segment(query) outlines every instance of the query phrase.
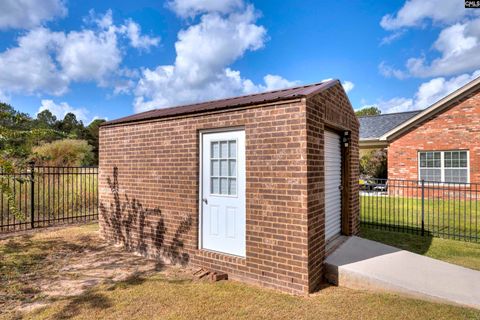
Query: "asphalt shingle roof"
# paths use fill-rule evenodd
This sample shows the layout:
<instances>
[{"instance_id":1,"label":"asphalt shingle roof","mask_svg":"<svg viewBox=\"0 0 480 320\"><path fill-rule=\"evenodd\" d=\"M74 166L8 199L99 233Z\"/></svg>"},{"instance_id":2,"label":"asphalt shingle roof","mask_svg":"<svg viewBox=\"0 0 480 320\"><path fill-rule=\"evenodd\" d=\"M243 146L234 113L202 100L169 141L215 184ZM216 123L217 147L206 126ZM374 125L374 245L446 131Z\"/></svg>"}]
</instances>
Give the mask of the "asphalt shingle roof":
<instances>
[{"instance_id":1,"label":"asphalt shingle roof","mask_svg":"<svg viewBox=\"0 0 480 320\"><path fill-rule=\"evenodd\" d=\"M413 111L397 113L383 114L375 116L367 116L359 117L360 127L360 140L368 140L377 139L387 132L421 112L421 110Z\"/></svg>"}]
</instances>

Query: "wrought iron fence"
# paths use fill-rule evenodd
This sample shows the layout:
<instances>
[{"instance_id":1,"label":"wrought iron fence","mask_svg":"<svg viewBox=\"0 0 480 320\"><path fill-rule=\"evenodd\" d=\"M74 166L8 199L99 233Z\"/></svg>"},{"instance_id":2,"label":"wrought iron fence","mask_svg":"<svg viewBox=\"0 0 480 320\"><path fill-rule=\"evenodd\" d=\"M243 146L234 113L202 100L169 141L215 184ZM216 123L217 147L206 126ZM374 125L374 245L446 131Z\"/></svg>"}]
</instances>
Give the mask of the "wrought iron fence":
<instances>
[{"instance_id":1,"label":"wrought iron fence","mask_svg":"<svg viewBox=\"0 0 480 320\"><path fill-rule=\"evenodd\" d=\"M0 172L0 178L8 185L8 189L13 192L14 206L9 203L7 195L2 193L0 197L0 232L15 231L68 223L85 222L98 219L98 167L65 167L31 166L24 171L12 174Z\"/></svg>"},{"instance_id":2,"label":"wrought iron fence","mask_svg":"<svg viewBox=\"0 0 480 320\"><path fill-rule=\"evenodd\" d=\"M409 232L425 235L476 242L480 242L480 184L472 183L443 183L420 180L370 179L360 183L360 220L362 224L387 230Z\"/></svg>"}]
</instances>

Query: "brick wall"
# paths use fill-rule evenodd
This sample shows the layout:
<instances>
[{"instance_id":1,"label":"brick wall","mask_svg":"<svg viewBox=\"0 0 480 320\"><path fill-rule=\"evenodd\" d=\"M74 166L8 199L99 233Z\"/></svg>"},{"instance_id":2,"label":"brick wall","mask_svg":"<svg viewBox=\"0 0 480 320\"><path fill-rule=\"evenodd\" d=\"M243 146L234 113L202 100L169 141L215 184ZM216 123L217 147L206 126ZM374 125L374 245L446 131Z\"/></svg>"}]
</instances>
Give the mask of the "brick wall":
<instances>
[{"instance_id":1,"label":"brick wall","mask_svg":"<svg viewBox=\"0 0 480 320\"><path fill-rule=\"evenodd\" d=\"M388 149L388 174L390 179L405 179L418 180L418 151L424 150L427 151L464 150L469 150L470 156L470 178L471 182L480 183L480 94L479 92L449 109L448 110L436 115L426 122L404 134L392 142Z\"/></svg>"},{"instance_id":2,"label":"brick wall","mask_svg":"<svg viewBox=\"0 0 480 320\"><path fill-rule=\"evenodd\" d=\"M359 169L358 162L359 152L358 148L359 126L358 121L352 110L350 103L341 86L337 85L307 100L307 153L308 175L308 208L309 244L309 261L310 291L316 290L321 282L323 274L323 263L325 256L325 215L324 210L325 206L324 199L324 141L323 130L329 130L334 131L343 136L343 131L350 131L351 141L348 148L343 148L343 172L342 181L343 187L342 220L342 232L347 235L357 234L359 223L359 206L358 189Z\"/></svg>"},{"instance_id":3,"label":"brick wall","mask_svg":"<svg viewBox=\"0 0 480 320\"><path fill-rule=\"evenodd\" d=\"M230 278L241 280L294 293L310 292L318 285L323 261L324 242L321 227L324 222L322 184L323 167L320 162L324 152L315 160L313 154L323 148L323 136L315 124L322 126L321 117L327 113L324 108L316 114L312 106L301 99L294 102L232 110L227 112L163 119L148 122L102 127L100 133L99 195L100 199L100 231L105 238L145 255L158 257L168 262L201 266L228 273ZM246 130L246 258L242 258L198 250L198 214L199 130L239 126ZM352 195L350 211L354 212L348 224L353 232L358 211L358 199ZM338 98L338 88L333 88L317 102L319 106ZM350 125L350 121L344 121L348 100L343 99L337 121ZM307 139L307 133L316 132L316 137ZM358 124L353 131L358 135ZM308 243L317 240L318 244L313 245ZM357 182L350 187L357 188ZM307 130L307 113L309 118Z\"/></svg>"}]
</instances>

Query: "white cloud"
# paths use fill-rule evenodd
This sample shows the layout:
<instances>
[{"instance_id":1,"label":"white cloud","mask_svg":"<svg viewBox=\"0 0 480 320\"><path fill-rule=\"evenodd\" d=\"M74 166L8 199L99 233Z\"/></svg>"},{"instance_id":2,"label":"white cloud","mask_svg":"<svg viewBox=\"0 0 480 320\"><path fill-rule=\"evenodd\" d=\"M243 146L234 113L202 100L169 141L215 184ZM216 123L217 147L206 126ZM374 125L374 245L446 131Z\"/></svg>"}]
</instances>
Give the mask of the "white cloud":
<instances>
[{"instance_id":1,"label":"white cloud","mask_svg":"<svg viewBox=\"0 0 480 320\"><path fill-rule=\"evenodd\" d=\"M435 78L421 84L418 89L413 98L397 97L387 100L380 100L372 105L379 108L383 113L402 112L427 108L444 97L471 81L479 77L480 77L480 69L470 74L464 74L448 79L441 77Z\"/></svg>"},{"instance_id":2,"label":"white cloud","mask_svg":"<svg viewBox=\"0 0 480 320\"><path fill-rule=\"evenodd\" d=\"M239 9L226 15L220 14L226 10L208 7L214 2L174 1L178 4L182 3L186 9L188 4L198 4L193 9L189 7L194 13L208 11L200 17L199 22L180 31L175 46L177 55L173 65L160 65L153 69L143 69L141 78L134 91L135 97L134 106L136 112L176 105L268 90L273 90L295 85L296 81L289 81L277 75L265 75L263 84L255 84L251 80L242 78L239 71L227 67L246 53L244 52L257 50L263 47L266 40L266 31L264 27L255 24L257 15L253 6L243 6Z\"/></svg>"},{"instance_id":3,"label":"white cloud","mask_svg":"<svg viewBox=\"0 0 480 320\"><path fill-rule=\"evenodd\" d=\"M407 27L417 27L422 25L426 20L430 20L434 23L453 23L463 18L468 15L475 14L472 10L465 9L462 2L460 4L458 0L408 0L400 10L395 14L388 14L382 17L380 24L385 30L394 30Z\"/></svg>"},{"instance_id":4,"label":"white cloud","mask_svg":"<svg viewBox=\"0 0 480 320\"><path fill-rule=\"evenodd\" d=\"M459 76L450 78L448 80L442 77L436 78L422 84L420 86L415 96L415 105L421 109L425 108L466 84L480 76L480 69L470 74L463 74Z\"/></svg>"},{"instance_id":5,"label":"white cloud","mask_svg":"<svg viewBox=\"0 0 480 320\"><path fill-rule=\"evenodd\" d=\"M178 15L185 18L189 17L193 17L200 14L207 13L215 12L225 14L231 13L232 12L243 7L244 5L242 0L220 0L222 1L214 0L173 0L168 2L167 6Z\"/></svg>"},{"instance_id":6,"label":"white cloud","mask_svg":"<svg viewBox=\"0 0 480 320\"><path fill-rule=\"evenodd\" d=\"M346 93L350 92L355 86L353 82L349 81L344 81L342 84L343 87Z\"/></svg>"},{"instance_id":7,"label":"white cloud","mask_svg":"<svg viewBox=\"0 0 480 320\"><path fill-rule=\"evenodd\" d=\"M378 68L380 73L381 74L387 78L394 77L398 79L404 79L408 77L408 73L399 69L394 68L390 66L384 61L383 61L379 64Z\"/></svg>"},{"instance_id":8,"label":"white cloud","mask_svg":"<svg viewBox=\"0 0 480 320\"><path fill-rule=\"evenodd\" d=\"M128 38L132 47L138 49L142 49L149 50L153 46L157 46L160 42L160 37L152 37L144 35L141 35L141 29L140 25L130 19L125 22L127 23L120 28L119 29L120 32L124 32Z\"/></svg>"},{"instance_id":9,"label":"white cloud","mask_svg":"<svg viewBox=\"0 0 480 320\"><path fill-rule=\"evenodd\" d=\"M18 46L8 49L0 54L0 90L5 93L25 93L30 94L38 91L42 91L57 95L65 93L68 87L69 80L62 75L56 62L53 56L65 40L65 35L60 32L53 32L44 28L38 28L30 31L18 39Z\"/></svg>"},{"instance_id":10,"label":"white cloud","mask_svg":"<svg viewBox=\"0 0 480 320\"><path fill-rule=\"evenodd\" d=\"M59 119L63 119L67 113L72 113L76 115L77 120L81 120L85 123L87 123L89 111L84 108L75 108L71 106L66 102L56 103L52 100L46 99L41 100L41 105L38 110L37 114L45 110L48 110Z\"/></svg>"},{"instance_id":11,"label":"white cloud","mask_svg":"<svg viewBox=\"0 0 480 320\"><path fill-rule=\"evenodd\" d=\"M374 105L375 106L381 110L382 110L382 113L392 113L410 111L420 109L415 107L413 99L400 97L394 97L394 98L387 100L381 100Z\"/></svg>"},{"instance_id":12,"label":"white cloud","mask_svg":"<svg viewBox=\"0 0 480 320\"><path fill-rule=\"evenodd\" d=\"M138 48L148 48L158 42L149 37L140 35L140 28L131 19L122 25L117 26L113 24L112 14L110 10L104 15L95 18L93 11L91 15L94 25L92 29L84 28L80 31L60 32L54 32L44 27L35 28L22 35L17 39L18 45L0 53L0 89L4 94L13 93L31 94L44 92L55 95L65 94L72 82L80 82L93 81L102 86L113 85L124 81L118 78L124 77L120 67L123 57L119 40L124 39L129 40L132 46ZM131 29L132 24L136 25L136 30Z\"/></svg>"},{"instance_id":13,"label":"white cloud","mask_svg":"<svg viewBox=\"0 0 480 320\"><path fill-rule=\"evenodd\" d=\"M115 32L108 30L97 32L90 30L84 30L80 32L72 31L65 36L65 41L59 50L56 57L62 69L62 74L71 81L87 81L92 80L96 81L102 85L105 83L107 77L113 73L119 66L122 59L121 52L117 45L117 37Z\"/></svg>"},{"instance_id":14,"label":"white cloud","mask_svg":"<svg viewBox=\"0 0 480 320\"><path fill-rule=\"evenodd\" d=\"M7 103L11 102L10 101L10 96L6 94L1 91L0 92L0 102Z\"/></svg>"},{"instance_id":15,"label":"white cloud","mask_svg":"<svg viewBox=\"0 0 480 320\"><path fill-rule=\"evenodd\" d=\"M441 54L439 58L434 59L429 63L425 57L413 58L408 59L406 66L410 74L419 77L430 77L446 75L452 75L476 69L480 67L480 18L465 22L464 24L458 23L453 25L442 30L433 47Z\"/></svg>"},{"instance_id":16,"label":"white cloud","mask_svg":"<svg viewBox=\"0 0 480 320\"><path fill-rule=\"evenodd\" d=\"M56 17L63 17L68 13L63 1L59 0L44 0L40 1L36 0L2 0L0 3L0 29L6 29L15 28L26 29L40 26L43 22L51 20Z\"/></svg>"},{"instance_id":17,"label":"white cloud","mask_svg":"<svg viewBox=\"0 0 480 320\"><path fill-rule=\"evenodd\" d=\"M383 62L379 67L380 73L388 77L395 77L401 79L411 76L424 78L429 77L450 76L480 68L480 20L480 11L467 9L456 0L408 0L396 14L388 14L383 17L380 24L386 30L396 31L383 39L382 44L396 38L396 34L405 32L406 28L425 26L425 21L431 21L434 25L443 27L432 47L435 58L431 59L423 55L419 57L410 57L405 64L405 71L388 66Z\"/></svg>"},{"instance_id":18,"label":"white cloud","mask_svg":"<svg viewBox=\"0 0 480 320\"><path fill-rule=\"evenodd\" d=\"M387 45L402 37L405 33L405 30L398 30L388 35L381 39L380 46Z\"/></svg>"}]
</instances>

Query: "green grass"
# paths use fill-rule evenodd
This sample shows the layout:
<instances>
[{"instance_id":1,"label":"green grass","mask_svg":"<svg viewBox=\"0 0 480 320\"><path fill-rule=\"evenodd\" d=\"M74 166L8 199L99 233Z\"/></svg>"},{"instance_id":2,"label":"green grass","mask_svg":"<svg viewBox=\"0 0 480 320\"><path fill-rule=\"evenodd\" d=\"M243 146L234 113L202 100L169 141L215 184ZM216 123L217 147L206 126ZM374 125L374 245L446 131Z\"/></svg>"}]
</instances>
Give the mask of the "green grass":
<instances>
[{"instance_id":1,"label":"green grass","mask_svg":"<svg viewBox=\"0 0 480 320\"><path fill-rule=\"evenodd\" d=\"M444 261L480 271L480 244L432 237L428 235L423 237L418 235L406 233L371 228L361 225L361 237L380 242L420 254Z\"/></svg>"},{"instance_id":2,"label":"green grass","mask_svg":"<svg viewBox=\"0 0 480 320\"><path fill-rule=\"evenodd\" d=\"M104 254L108 254L109 246L102 246L102 241L98 238L96 225L86 225L36 233L32 235L15 237L0 241L1 268L0 297L7 297L11 305L34 300L48 305L22 314L13 311L5 313L7 309L0 299L0 319L11 319L18 316L27 319L220 319L348 319L356 318L367 319L480 319L480 311L456 306L422 301L384 293L375 293L328 286L308 297L294 296L233 281L225 281L214 283L194 280L189 271L173 272L171 267L149 276L139 274L121 282L110 282L97 285L80 295L46 300L41 296L25 292L37 290L35 279L42 277L55 277L59 272L60 261L70 254L76 255L86 250L106 250Z\"/></svg>"},{"instance_id":3,"label":"green grass","mask_svg":"<svg viewBox=\"0 0 480 320\"><path fill-rule=\"evenodd\" d=\"M455 239L460 239L470 241L480 241L480 201L468 201L450 198L451 200L434 199L425 200L424 205L424 212L425 230L436 236ZM421 199L409 197L377 196L360 196L360 201L361 221L365 223L376 224L393 227L409 229L414 231L419 232L421 227L422 205Z\"/></svg>"},{"instance_id":4,"label":"green grass","mask_svg":"<svg viewBox=\"0 0 480 320\"><path fill-rule=\"evenodd\" d=\"M101 286L81 296L56 302L47 308L27 315L25 319L196 319L355 319L480 319L480 312L475 310L414 300L387 294L377 294L334 287L330 287L311 297L298 297L246 285L232 281L212 283L193 281L186 279L173 279L159 274L145 279L140 278L132 283L122 283L112 286Z\"/></svg>"}]
</instances>

